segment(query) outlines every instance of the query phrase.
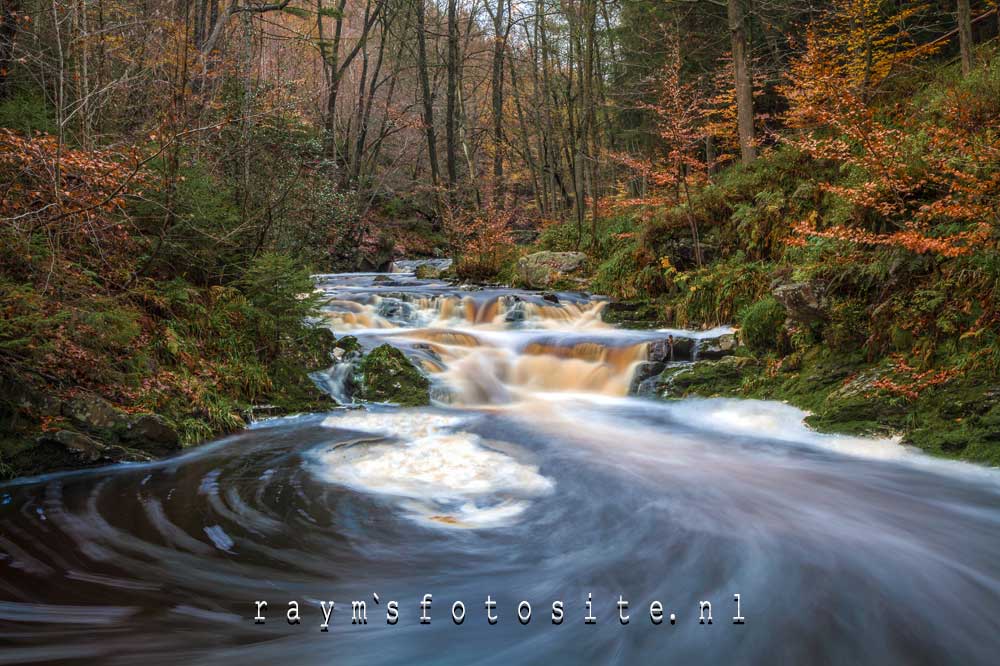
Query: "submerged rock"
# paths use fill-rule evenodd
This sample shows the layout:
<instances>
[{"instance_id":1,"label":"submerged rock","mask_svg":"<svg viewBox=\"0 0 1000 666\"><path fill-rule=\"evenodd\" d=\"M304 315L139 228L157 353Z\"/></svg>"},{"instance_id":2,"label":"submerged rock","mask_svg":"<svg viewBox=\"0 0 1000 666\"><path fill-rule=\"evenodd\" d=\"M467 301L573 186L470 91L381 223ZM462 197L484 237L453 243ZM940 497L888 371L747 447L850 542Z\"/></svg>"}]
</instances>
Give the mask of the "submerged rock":
<instances>
[{"instance_id":1,"label":"submerged rock","mask_svg":"<svg viewBox=\"0 0 1000 666\"><path fill-rule=\"evenodd\" d=\"M545 289L559 282L572 277L579 273L586 263L587 255L580 252L558 252L545 251L534 253L520 258L517 267L519 279L527 287L537 289Z\"/></svg>"},{"instance_id":2,"label":"submerged rock","mask_svg":"<svg viewBox=\"0 0 1000 666\"><path fill-rule=\"evenodd\" d=\"M360 366L360 373L362 377L362 389L359 396L363 399L374 402L390 402L405 406L418 406L430 404L430 383L406 357L400 350L388 344L383 344L376 348L365 357Z\"/></svg>"}]
</instances>

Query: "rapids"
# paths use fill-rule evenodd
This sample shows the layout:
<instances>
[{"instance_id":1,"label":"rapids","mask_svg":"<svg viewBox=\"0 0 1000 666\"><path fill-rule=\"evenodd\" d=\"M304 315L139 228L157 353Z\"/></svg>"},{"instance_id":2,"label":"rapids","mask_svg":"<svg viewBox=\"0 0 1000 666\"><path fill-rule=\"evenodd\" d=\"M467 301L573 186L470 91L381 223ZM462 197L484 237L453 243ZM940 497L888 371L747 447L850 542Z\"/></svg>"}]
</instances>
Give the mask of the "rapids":
<instances>
[{"instance_id":1,"label":"rapids","mask_svg":"<svg viewBox=\"0 0 1000 666\"><path fill-rule=\"evenodd\" d=\"M716 399L660 402L629 396L633 372L647 357L650 342L672 336L699 344L726 331L621 331L600 321L604 301L576 294L464 289L399 273L316 276L326 320L338 335L353 334L366 349L388 341L402 349L431 377L435 406L413 411L372 404L260 422L244 432L155 463L55 474L0 485L0 663L212 664L341 663L675 663L992 664L1000 653L1000 472L931 459L890 441L815 434L802 424L803 413L784 404ZM350 367L342 362L314 379L344 401ZM353 600L366 600L368 624L351 624ZM285 614L290 600L298 601L301 623L288 624ZM699 623L700 601L711 601L713 623ZM451 621L456 600L468 609L462 625ZM254 623L258 600L267 600L266 623ZM522 600L533 607L529 624L517 620ZM336 602L325 632L320 603ZM664 622L650 621L652 602L662 603ZM564 622L552 624L552 604L563 603ZM736 593L745 623L734 624ZM394 601L399 622L386 623Z\"/></svg>"}]
</instances>

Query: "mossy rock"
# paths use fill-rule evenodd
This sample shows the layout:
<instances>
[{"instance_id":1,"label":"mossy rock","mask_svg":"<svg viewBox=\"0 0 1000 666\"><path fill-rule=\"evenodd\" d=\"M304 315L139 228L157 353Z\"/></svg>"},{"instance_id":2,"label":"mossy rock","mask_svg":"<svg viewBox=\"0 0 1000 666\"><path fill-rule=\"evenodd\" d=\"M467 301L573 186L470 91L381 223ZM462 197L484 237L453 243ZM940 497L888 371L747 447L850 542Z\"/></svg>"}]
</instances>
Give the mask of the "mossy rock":
<instances>
[{"instance_id":1,"label":"mossy rock","mask_svg":"<svg viewBox=\"0 0 1000 666\"><path fill-rule=\"evenodd\" d=\"M442 269L431 264L420 264L414 270L414 274L417 279L439 279L442 275Z\"/></svg>"},{"instance_id":2,"label":"mossy rock","mask_svg":"<svg viewBox=\"0 0 1000 666\"><path fill-rule=\"evenodd\" d=\"M663 309L654 302L647 300L636 300L634 301L614 301L607 304L602 311L602 320L606 323L630 329L647 329L658 328L667 324Z\"/></svg>"},{"instance_id":3,"label":"mossy rock","mask_svg":"<svg viewBox=\"0 0 1000 666\"><path fill-rule=\"evenodd\" d=\"M406 357L400 350L388 344L383 344L368 354L360 365L360 373L362 377L362 389L360 397L365 400L375 402L389 402L405 406L422 406L430 403L430 383Z\"/></svg>"},{"instance_id":4,"label":"mossy rock","mask_svg":"<svg viewBox=\"0 0 1000 666\"><path fill-rule=\"evenodd\" d=\"M754 360L744 357L728 356L718 361L701 361L688 366L676 366L668 368L660 376L659 387L664 397L677 398L693 396L710 397L740 394L745 376L755 365Z\"/></svg>"},{"instance_id":5,"label":"mossy rock","mask_svg":"<svg viewBox=\"0 0 1000 666\"><path fill-rule=\"evenodd\" d=\"M346 353L361 351L362 347L356 337L352 336L345 336L337 340L334 347L342 350Z\"/></svg>"}]
</instances>

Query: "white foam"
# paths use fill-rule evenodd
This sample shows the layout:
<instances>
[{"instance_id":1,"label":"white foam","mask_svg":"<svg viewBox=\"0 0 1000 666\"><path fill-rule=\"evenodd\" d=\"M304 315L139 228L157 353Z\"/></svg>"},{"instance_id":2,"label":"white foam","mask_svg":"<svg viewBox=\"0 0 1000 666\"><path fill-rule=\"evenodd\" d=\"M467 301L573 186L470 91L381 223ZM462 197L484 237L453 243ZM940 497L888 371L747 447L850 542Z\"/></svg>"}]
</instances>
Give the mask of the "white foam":
<instances>
[{"instance_id":1,"label":"white foam","mask_svg":"<svg viewBox=\"0 0 1000 666\"><path fill-rule=\"evenodd\" d=\"M555 484L540 473L536 465L517 460L514 456L489 448L480 437L472 433L448 430L468 419L459 416L413 412L355 412L344 416L328 418L323 425L400 437L402 442L334 447L315 453L311 469L324 481L395 499L408 517L419 522L440 527L476 528L495 527L512 522L530 506L530 499L550 493Z\"/></svg>"}]
</instances>

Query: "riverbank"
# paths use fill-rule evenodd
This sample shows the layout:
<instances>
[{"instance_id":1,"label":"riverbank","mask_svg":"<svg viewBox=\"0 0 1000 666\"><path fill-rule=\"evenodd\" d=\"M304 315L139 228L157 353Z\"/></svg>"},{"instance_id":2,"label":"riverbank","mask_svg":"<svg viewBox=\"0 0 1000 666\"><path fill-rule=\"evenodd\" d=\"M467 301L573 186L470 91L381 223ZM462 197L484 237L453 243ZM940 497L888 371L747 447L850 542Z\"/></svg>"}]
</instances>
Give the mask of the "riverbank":
<instances>
[{"instance_id":1,"label":"riverbank","mask_svg":"<svg viewBox=\"0 0 1000 666\"><path fill-rule=\"evenodd\" d=\"M902 444L914 446L932 455L995 466L1000 464L1000 386L984 375L968 375L935 385L922 385L890 360L875 364L865 362L862 354L839 356L817 346L796 357L761 359L748 355L733 355L717 361L701 361L688 366L675 366L664 371L656 380L656 394L665 400L692 397L730 397L783 401L810 413L804 422L818 432L879 437L899 437Z\"/></svg>"},{"instance_id":2,"label":"riverbank","mask_svg":"<svg viewBox=\"0 0 1000 666\"><path fill-rule=\"evenodd\" d=\"M916 370L908 365L900 354L870 361L862 350L836 351L818 343L784 355L774 352L755 354L745 343L690 364L671 364L665 368L659 356L646 368L639 369L641 382L633 382L636 394L671 400L693 397L719 397L781 401L808 412L805 423L818 432L875 437L892 437L932 455L994 466L1000 465L1000 382L985 369L973 370L963 374ZM614 304L606 310L605 320L642 330L659 328L664 323L654 315L663 309L643 302ZM743 341L754 332L739 329L736 338ZM780 326L770 333L777 339L785 332ZM784 326L783 317L775 321Z\"/></svg>"},{"instance_id":3,"label":"riverbank","mask_svg":"<svg viewBox=\"0 0 1000 666\"><path fill-rule=\"evenodd\" d=\"M313 289L309 275L285 258L267 254L249 266L242 279L227 286L200 287L178 278L164 282L148 281L108 294L76 264L69 264L48 288L0 280L0 299L7 315L0 333L4 363L0 371L0 480L54 470L129 461L146 461L242 428L259 413L270 415L328 408L333 402L309 380L309 372L328 367L333 338L328 329L308 323L315 312L315 299L300 297Z\"/></svg>"}]
</instances>

